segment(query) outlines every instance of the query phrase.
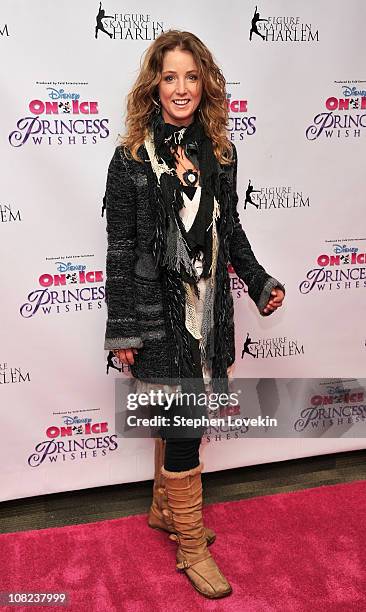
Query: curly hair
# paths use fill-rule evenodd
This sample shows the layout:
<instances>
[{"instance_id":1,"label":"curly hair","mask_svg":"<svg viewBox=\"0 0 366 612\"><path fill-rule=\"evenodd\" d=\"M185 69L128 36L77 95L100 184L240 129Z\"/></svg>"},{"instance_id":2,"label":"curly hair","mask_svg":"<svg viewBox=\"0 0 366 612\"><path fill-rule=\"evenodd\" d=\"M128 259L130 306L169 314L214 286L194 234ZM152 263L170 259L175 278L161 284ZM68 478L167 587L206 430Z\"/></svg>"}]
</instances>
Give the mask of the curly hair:
<instances>
[{"instance_id":1,"label":"curly hair","mask_svg":"<svg viewBox=\"0 0 366 612\"><path fill-rule=\"evenodd\" d=\"M233 159L233 149L226 132L228 124L228 110L226 98L226 80L221 70L216 64L210 51L199 38L190 32L171 29L159 35L155 40L146 50L141 60L139 74L131 90L127 96L126 134L120 138L120 142L136 161L142 161L138 156L137 151L144 141L147 133L150 120L157 107L158 89L161 77L164 56L165 52L177 48L191 52L197 65L199 74L202 79L202 96L199 108L200 117L207 135L211 139L215 156L221 164L231 164Z\"/></svg>"}]
</instances>

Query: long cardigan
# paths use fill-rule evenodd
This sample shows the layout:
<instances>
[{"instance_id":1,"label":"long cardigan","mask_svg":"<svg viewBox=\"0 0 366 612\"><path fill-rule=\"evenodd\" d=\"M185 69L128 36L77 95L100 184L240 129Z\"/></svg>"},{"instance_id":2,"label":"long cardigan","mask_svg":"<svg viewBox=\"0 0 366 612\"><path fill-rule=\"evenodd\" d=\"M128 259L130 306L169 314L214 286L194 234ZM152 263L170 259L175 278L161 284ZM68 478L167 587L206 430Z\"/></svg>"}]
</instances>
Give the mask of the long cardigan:
<instances>
[{"instance_id":1,"label":"long cardigan","mask_svg":"<svg viewBox=\"0 0 366 612\"><path fill-rule=\"evenodd\" d=\"M134 377L150 382L165 382L169 379L179 380L183 370L184 351L188 345L185 326L185 294L183 285L177 277L173 284L165 276L163 266L155 266L154 241L159 221L156 182L145 146L141 145L138 152L143 164L127 157L122 146L117 146L108 168L105 196L103 200L107 219L107 241L105 298L107 306L107 315L104 349L137 348L131 372ZM262 316L269 316L263 310L274 287L279 287L285 292L284 286L267 272L257 261L239 218L237 187L237 152L234 144L233 164L229 165L218 164L221 180L227 181L229 197L226 210L221 210L218 226L219 248L217 263L214 315L214 342L215 352L212 364L213 377L227 378L227 368L235 361L234 310L228 268L229 261L237 275L248 286L248 293Z\"/></svg>"}]
</instances>

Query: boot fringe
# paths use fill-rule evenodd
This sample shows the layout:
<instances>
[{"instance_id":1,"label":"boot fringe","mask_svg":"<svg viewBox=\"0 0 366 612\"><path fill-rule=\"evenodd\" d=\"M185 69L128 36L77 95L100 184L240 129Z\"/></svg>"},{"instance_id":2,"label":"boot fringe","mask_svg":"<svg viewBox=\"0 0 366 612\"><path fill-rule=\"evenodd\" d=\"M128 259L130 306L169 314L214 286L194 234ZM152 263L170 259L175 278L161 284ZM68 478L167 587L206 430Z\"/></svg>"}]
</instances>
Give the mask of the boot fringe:
<instances>
[{"instance_id":1,"label":"boot fringe","mask_svg":"<svg viewBox=\"0 0 366 612\"><path fill-rule=\"evenodd\" d=\"M162 465L161 472L165 478L172 479L182 479L188 476L192 476L198 473L202 472L203 468L204 467L202 462L200 462L200 464L196 467L189 470L182 471L176 472L169 471L164 468Z\"/></svg>"}]
</instances>

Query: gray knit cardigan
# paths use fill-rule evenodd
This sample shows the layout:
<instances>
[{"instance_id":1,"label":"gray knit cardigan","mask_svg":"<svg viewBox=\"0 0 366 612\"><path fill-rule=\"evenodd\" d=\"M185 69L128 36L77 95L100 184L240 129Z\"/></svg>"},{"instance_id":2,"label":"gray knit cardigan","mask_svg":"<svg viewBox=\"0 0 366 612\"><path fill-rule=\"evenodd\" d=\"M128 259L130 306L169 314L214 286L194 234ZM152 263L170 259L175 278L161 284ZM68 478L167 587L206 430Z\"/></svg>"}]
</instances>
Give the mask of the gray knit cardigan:
<instances>
[{"instance_id":1,"label":"gray knit cardigan","mask_svg":"<svg viewBox=\"0 0 366 612\"><path fill-rule=\"evenodd\" d=\"M152 245L157 219L157 204L154 192L154 177L144 144L139 150L139 155L143 157L143 163L127 158L121 145L117 147L109 164L104 201L107 223L107 239L105 300L107 305L107 316L104 349L139 348L131 369L132 375L148 382L164 381L179 376L179 357L166 299L167 293L172 290L164 284L164 275L161 268L155 268ZM219 234L219 251L216 279L217 293L215 304L215 355L213 367L214 375L226 376L226 369L235 361L234 309L227 266L230 261L238 277L248 286L248 293L262 316L269 316L263 312L273 287L279 287L285 292L284 286L269 274L258 262L240 222L237 209L238 197L236 188L237 166L237 152L234 144L234 159L232 165L219 165L229 182L231 197L229 213L232 217L230 234L225 236ZM179 313L184 323L184 302ZM220 246L227 244L226 253Z\"/></svg>"}]
</instances>

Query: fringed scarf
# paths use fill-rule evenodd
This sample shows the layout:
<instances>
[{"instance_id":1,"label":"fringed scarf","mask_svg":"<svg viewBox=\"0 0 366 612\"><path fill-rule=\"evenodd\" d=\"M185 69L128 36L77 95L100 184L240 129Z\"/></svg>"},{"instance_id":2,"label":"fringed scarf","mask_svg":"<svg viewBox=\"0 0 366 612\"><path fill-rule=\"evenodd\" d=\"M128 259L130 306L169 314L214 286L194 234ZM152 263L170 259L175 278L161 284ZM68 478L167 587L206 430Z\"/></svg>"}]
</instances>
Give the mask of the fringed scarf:
<instances>
[{"instance_id":1,"label":"fringed scarf","mask_svg":"<svg viewBox=\"0 0 366 612\"><path fill-rule=\"evenodd\" d=\"M205 279L212 274L212 240L213 236L211 228L214 210L215 177L217 173L217 161L214 155L210 139L206 136L203 125L200 121L196 120L188 126L179 127L165 122L160 112L153 118L150 125L154 150L154 169L158 177L161 196L165 206L167 229L167 240L163 264L180 272L182 279L193 287L198 296L197 279L194 262L199 252L203 253L203 268L202 275ZM199 209L192 226L187 233L178 211L184 206L180 180L175 172L176 164L172 150L176 152L179 145L184 148L186 156L200 171L201 195ZM218 215L217 207L214 215Z\"/></svg>"}]
</instances>

